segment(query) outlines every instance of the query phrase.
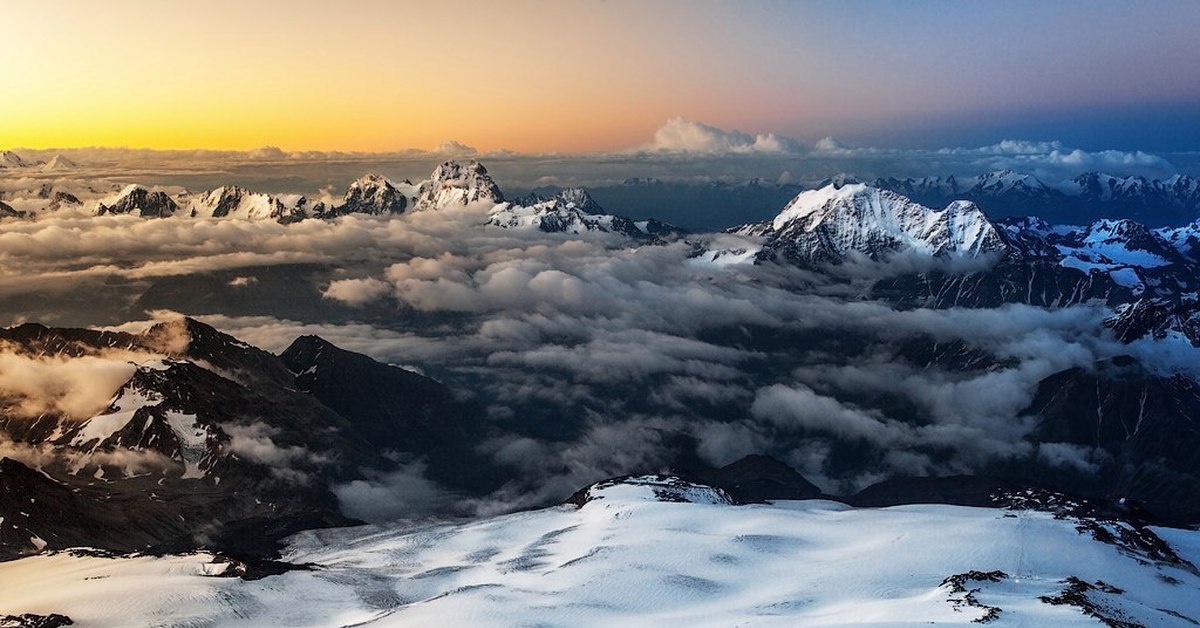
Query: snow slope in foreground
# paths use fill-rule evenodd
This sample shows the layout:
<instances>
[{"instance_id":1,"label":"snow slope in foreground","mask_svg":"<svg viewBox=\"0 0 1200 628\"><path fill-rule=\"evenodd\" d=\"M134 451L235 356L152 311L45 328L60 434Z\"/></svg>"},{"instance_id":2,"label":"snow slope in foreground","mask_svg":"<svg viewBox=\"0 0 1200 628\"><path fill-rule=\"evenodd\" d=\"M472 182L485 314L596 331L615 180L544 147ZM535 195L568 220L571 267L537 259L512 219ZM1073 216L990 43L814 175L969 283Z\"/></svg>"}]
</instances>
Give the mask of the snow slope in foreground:
<instances>
[{"instance_id":1,"label":"snow slope in foreground","mask_svg":"<svg viewBox=\"0 0 1200 628\"><path fill-rule=\"evenodd\" d=\"M377 527L312 531L295 537L285 558L320 567L251 581L205 576L224 567L209 564L211 556L108 558L48 554L0 564L0 614L63 612L82 626L167 625L504 625L574 626L591 625L779 626L969 624L992 613L995 626L1098 626L1101 620L1085 614L1077 603L1081 599L1109 618L1149 626L1193 625L1200 616L1200 578L1194 568L1149 561L1076 531L1075 522L1046 513L932 505L860 510L821 500L738 507L714 503L665 503L631 487L618 487L579 509L566 506L469 523L406 531ZM1200 531L1157 530L1186 561L1200 562ZM1071 603L1054 604L1038 599L1045 596Z\"/></svg>"}]
</instances>

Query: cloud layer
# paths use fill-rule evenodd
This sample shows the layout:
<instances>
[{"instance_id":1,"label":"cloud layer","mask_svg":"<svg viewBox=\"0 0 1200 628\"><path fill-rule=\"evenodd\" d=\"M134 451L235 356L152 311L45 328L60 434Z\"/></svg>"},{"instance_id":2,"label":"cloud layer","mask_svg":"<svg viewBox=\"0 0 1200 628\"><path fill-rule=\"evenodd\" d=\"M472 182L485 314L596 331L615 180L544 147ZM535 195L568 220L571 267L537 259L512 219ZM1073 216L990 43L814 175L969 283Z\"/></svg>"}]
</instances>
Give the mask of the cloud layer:
<instances>
[{"instance_id":1,"label":"cloud layer","mask_svg":"<svg viewBox=\"0 0 1200 628\"><path fill-rule=\"evenodd\" d=\"M991 310L902 310L863 298L858 274L844 280L780 266L716 266L694 258L693 242L638 246L611 234L544 234L486 226L480 207L453 211L419 212L392 219L355 216L283 226L272 222L65 216L6 224L0 234L0 289L8 300L53 309L80 284L121 291L113 301L179 309L199 292L212 291L211 308L185 310L255 345L279 352L297 336L311 333L389 363L416 366L483 404L493 431L481 452L521 477L485 499L453 499L425 477L422 461L338 488L348 511L380 519L400 512L371 504L421 502L487 512L545 503L610 474L660 469L693 455L710 464L724 464L753 452L784 458L828 491L851 491L889 474L964 473L1023 457L1075 468L1090 468L1090 452L1027 441L1032 422L1022 414L1042 377L1128 351L1102 332L1103 308L1090 305L1054 310L1015 305ZM0 356L0 383L30 406L85 413L103 401L88 385L128 377L121 364L78 363L78 374L57 363ZM279 446L269 430L255 428L233 435L240 452L266 460L293 461L305 452ZM1163 361L1151 346L1138 354L1153 367L1184 369L1199 362L1179 355ZM983 157L1024 156L1057 146L995 146ZM92 298L75 315L99 317L98 299ZM852 150L823 141L813 151ZM210 277L203 291L188 282Z\"/></svg>"}]
</instances>

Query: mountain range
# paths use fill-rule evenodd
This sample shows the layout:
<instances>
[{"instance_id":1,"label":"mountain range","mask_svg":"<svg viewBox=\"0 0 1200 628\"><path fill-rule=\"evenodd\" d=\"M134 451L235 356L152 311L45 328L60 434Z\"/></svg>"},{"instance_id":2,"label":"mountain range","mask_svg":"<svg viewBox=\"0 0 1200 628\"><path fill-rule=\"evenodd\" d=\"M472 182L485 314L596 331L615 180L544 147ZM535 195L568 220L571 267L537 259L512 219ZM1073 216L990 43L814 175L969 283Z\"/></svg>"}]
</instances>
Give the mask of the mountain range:
<instances>
[{"instance_id":1,"label":"mountain range","mask_svg":"<svg viewBox=\"0 0 1200 628\"><path fill-rule=\"evenodd\" d=\"M380 284L389 301L373 310L346 304L348 325L385 318L407 369L339 348L315 324L271 354L194 318L172 316L139 330L54 327L26 323L0 330L0 375L28 371L36 385L0 388L0 555L29 577L93 592L105 575L126 587L135 574L186 574L178 586L229 601L197 610L286 623L303 609L327 618L339 603L353 621L488 611L509 618L558 599L627 620L628 589L591 588L616 577L669 600L724 598L745 616L840 617L836 607L870 598L884 618L988 620L1027 613L1047 622L1078 615L1124 626L1194 617L1195 539L1174 527L1200 523L1200 385L1186 363L1200 351L1200 221L1155 229L1135 220L1106 218L1071 226L1031 217L1000 218L970 197L929 205L887 186L843 180L796 193L772 218L716 233L697 233L608 213L586 189L565 188L508 199L481 164L447 162L416 184L370 174L353 182L339 200L320 202L226 186L204 193L174 193L139 185L82 200L52 186L37 196L86 226L91 216L128 215L151 221L244 221L275 231L317 226L452 221L454 237L495 236L499 248L460 284L467 299L502 271L584 310L576 319L548 306L481 317L475 300L462 309L418 311L390 280L403 278L409 250L388 261L382 279L329 270L327 277ZM875 565L893 560L896 539L921 556L921 584L898 598L872 584L861 600L827 596L796 603L796 592L730 584L778 561L822 561L818 546ZM1047 339L1030 333L1017 348L970 338L1004 336L1008 316L1051 317L1081 311L1056 349L1071 352L1091 341L1099 358L1063 365L1028 347ZM555 245L611 261L646 253L594 288L531 254ZM971 431L992 415L939 417L939 407L968 414L1005 394L974 383L1011 389L1011 378L1027 378L1028 399L1016 399L1006 425ZM0 613L50 615L114 622L110 606L0 603ZM964 195L1042 195L1035 179L1006 175L974 183ZM463 368L422 374L420 352L454 334ZM654 326L627 328L635 316L603 306L634 291L645 288ZM965 311L993 313L969 319L995 327L947 336L941 328ZM421 521L351 529L370 506L388 506L388 518ZM255 273L204 277L224 290L258 290ZM1006 439L996 451L962 451L961 433ZM296 276L282 270L272 295L306 295ZM623 352L646 362L677 361L678 369L639 373ZM279 590L321 591L319 599L279 605ZM198 577L264 578L268 585L215 585ZM849 314L884 323L840 326L818 318ZM516 280L493 292L520 305L524 286ZM923 398L905 395L922 372L935 381ZM710 316L723 298L747 318ZM821 477L796 471L809 455L820 459ZM612 456L601 464L585 459L580 443ZM846 568L842 585L871 578L863 569ZM659 273L684 277L666 288L649 281ZM824 540L814 546L789 530L808 530ZM593 363L572 371L562 365L578 355ZM601 422L606 411L642 422ZM689 553L673 544L684 538L705 552ZM159 309L144 291L134 308ZM957 186L925 182L913 194ZM163 286L206 286L167 276ZM826 293L843 307L822 314ZM703 396L673 398L684 387ZM597 466L624 474L604 479ZM125 226L130 218L94 220Z\"/></svg>"},{"instance_id":2,"label":"mountain range","mask_svg":"<svg viewBox=\"0 0 1200 628\"><path fill-rule=\"evenodd\" d=\"M885 178L873 180L872 186L893 191L925 204L940 205L955 200L968 200L978 204L993 217L1022 216L1039 216L1047 220L1072 224L1102 218L1128 218L1152 225L1176 226L1196 220L1200 205L1200 181L1185 175L1175 175L1163 180L1134 176L1116 176L1095 172L1084 173L1068 181L1049 185L1032 175L1003 170L961 179L953 177Z\"/></svg>"},{"instance_id":3,"label":"mountain range","mask_svg":"<svg viewBox=\"0 0 1200 628\"><path fill-rule=\"evenodd\" d=\"M11 452L0 475L3 492L35 498L28 503L5 500L2 546L5 556L51 547L90 546L120 551L177 550L200 546L240 548L260 555L273 540L298 529L351 522L340 511L329 486L396 466L396 456L437 453L429 473L450 485L487 486L486 467L470 450L481 427L479 411L433 380L341 350L314 337L301 338L278 358L190 318L160 323L139 334L45 327L28 324L0 331L0 341L10 353L30 361L107 362L129 374L102 407L81 415L52 405L32 412L23 408L29 399L19 394L5 395L0 430ZM363 396L363 384L383 393ZM330 386L327 377L343 378L341 386Z\"/></svg>"}]
</instances>

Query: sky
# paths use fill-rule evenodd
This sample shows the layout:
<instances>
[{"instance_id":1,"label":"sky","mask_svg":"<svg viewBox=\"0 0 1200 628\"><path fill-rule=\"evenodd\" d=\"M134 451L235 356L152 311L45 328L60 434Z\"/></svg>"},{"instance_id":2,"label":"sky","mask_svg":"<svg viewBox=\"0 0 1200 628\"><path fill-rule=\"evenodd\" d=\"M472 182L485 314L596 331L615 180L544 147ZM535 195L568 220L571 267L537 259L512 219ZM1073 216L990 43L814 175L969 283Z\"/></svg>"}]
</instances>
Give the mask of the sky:
<instances>
[{"instance_id":1,"label":"sky","mask_svg":"<svg viewBox=\"0 0 1200 628\"><path fill-rule=\"evenodd\" d=\"M551 0L400 2L384 0L273 0L190 3L143 0L0 0L5 17L0 46L0 147L121 147L247 149L272 144L288 150L385 151L434 147L451 139L487 151L586 153L637 148L674 117L753 134L771 133L809 143L830 135L855 144L923 148L985 145L1008 138L1057 140L1086 149L1181 151L1200 149L1199 3L1190 0L1029 2L1024 0L876 2L863 1Z\"/></svg>"}]
</instances>

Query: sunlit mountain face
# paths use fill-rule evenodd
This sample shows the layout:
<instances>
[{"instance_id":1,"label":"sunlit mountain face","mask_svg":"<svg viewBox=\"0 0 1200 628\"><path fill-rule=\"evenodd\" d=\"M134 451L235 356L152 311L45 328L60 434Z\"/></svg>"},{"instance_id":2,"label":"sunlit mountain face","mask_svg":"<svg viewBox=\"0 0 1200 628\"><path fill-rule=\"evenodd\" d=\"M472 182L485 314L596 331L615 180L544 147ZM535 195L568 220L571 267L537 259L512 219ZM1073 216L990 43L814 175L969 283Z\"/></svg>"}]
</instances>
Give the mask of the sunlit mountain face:
<instances>
[{"instance_id":1,"label":"sunlit mountain face","mask_svg":"<svg viewBox=\"0 0 1200 628\"><path fill-rule=\"evenodd\" d=\"M1192 3L999 4L541 3L398 6L380 1L197 9L130 2L56 10L16 0L1 62L14 66L0 106L0 583L0 626L131 625L898 625L931 624L1190 626L1200 617L1200 85Z\"/></svg>"}]
</instances>

